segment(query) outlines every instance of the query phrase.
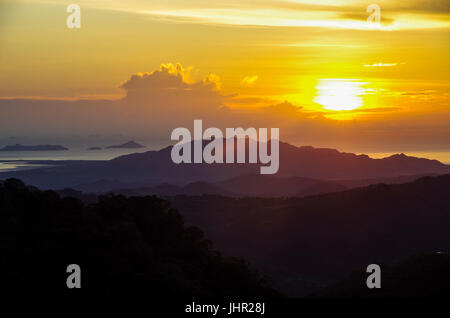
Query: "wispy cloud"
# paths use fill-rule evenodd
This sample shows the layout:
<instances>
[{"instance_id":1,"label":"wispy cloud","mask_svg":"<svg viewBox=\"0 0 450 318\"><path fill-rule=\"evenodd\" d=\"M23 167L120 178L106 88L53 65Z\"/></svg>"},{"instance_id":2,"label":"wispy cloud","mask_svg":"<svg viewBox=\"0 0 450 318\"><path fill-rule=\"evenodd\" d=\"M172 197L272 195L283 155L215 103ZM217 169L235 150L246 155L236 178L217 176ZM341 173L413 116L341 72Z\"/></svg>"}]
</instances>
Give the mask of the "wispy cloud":
<instances>
[{"instance_id":1,"label":"wispy cloud","mask_svg":"<svg viewBox=\"0 0 450 318\"><path fill-rule=\"evenodd\" d=\"M393 67L398 65L398 63L376 63L372 64L365 64L364 67Z\"/></svg>"},{"instance_id":2,"label":"wispy cloud","mask_svg":"<svg viewBox=\"0 0 450 318\"><path fill-rule=\"evenodd\" d=\"M250 86L254 84L258 79L259 77L256 75L252 75L254 76L247 76L242 79L241 84L243 86Z\"/></svg>"},{"instance_id":3,"label":"wispy cloud","mask_svg":"<svg viewBox=\"0 0 450 318\"><path fill-rule=\"evenodd\" d=\"M105 1L101 0L78 0L77 3L84 7L125 12L148 15L156 18L174 22L212 24L243 26L290 27L306 27L390 31L394 30L415 29L440 28L450 27L448 16L450 12L450 6L448 0L431 0L427 1L417 0L405 0L400 3L387 0L380 0L376 2L381 8L381 25L365 22L368 15L366 11L368 2L363 0L327 0L318 2L307 0L264 0L260 1L244 0L229 0L225 2L216 0L198 0L194 1L178 0L169 1L163 0L154 0L150 1L138 0L127 2L116 0ZM44 3L61 3L58 1L40 0Z\"/></svg>"},{"instance_id":4,"label":"wispy cloud","mask_svg":"<svg viewBox=\"0 0 450 318\"><path fill-rule=\"evenodd\" d=\"M336 13L327 11L297 11L281 9L251 9L253 10L239 9L219 8L217 9L203 8L194 10L148 10L136 11L136 13L145 14L178 22L205 23L242 26L258 26L281 27L305 27L328 28L366 30L373 30L392 31L398 28L395 23L387 26L367 23L366 20L342 19L338 17Z\"/></svg>"}]
</instances>

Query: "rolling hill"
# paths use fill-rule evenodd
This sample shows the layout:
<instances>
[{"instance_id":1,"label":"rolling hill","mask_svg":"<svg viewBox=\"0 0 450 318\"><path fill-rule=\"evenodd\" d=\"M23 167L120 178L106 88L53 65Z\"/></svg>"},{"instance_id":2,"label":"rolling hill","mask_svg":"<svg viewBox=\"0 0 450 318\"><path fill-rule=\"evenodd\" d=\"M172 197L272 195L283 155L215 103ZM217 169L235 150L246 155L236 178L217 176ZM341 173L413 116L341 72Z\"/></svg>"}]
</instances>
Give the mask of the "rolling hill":
<instances>
[{"instance_id":1,"label":"rolling hill","mask_svg":"<svg viewBox=\"0 0 450 318\"><path fill-rule=\"evenodd\" d=\"M368 264L390 264L423 252L450 251L450 175L434 177L425 177L410 183L389 185L381 184L338 192L299 198L278 198L274 199L254 198L244 198L240 199L215 196L176 196L169 199L184 217L187 223L201 227L222 251L248 259L263 272L271 276L281 290L291 295L306 295L357 270L365 269Z\"/></svg>"}]
</instances>

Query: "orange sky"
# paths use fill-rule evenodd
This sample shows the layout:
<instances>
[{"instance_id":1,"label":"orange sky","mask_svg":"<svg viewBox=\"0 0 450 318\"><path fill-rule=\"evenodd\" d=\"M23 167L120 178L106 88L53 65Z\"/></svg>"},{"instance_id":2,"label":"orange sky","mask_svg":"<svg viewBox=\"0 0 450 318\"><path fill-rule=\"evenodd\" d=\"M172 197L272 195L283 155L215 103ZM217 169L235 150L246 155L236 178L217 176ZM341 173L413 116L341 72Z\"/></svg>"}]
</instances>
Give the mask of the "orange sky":
<instances>
[{"instance_id":1,"label":"orange sky","mask_svg":"<svg viewBox=\"0 0 450 318\"><path fill-rule=\"evenodd\" d=\"M450 7L448 1L376 1L381 9L381 26L368 24L366 8L372 1L351 0L333 1L288 0L230 1L183 0L77 1L82 11L81 29L67 29L66 1L7 1L0 2L0 92L1 136L32 133L36 135L58 133L79 134L86 130L96 133L113 133L107 129L101 130L97 122L93 128L81 122L85 112L74 110L73 125L66 130L43 119L41 124L28 125L25 106L30 100L20 102L19 98L46 100L107 99L121 100L130 91L120 86L134 75L164 70L188 85L193 85L200 91L184 97L186 102L165 94L141 94L134 100L127 99L129 123L120 127L130 135L154 134L163 137L176 123L161 113L160 105L170 104L187 119L203 115L225 126L222 115L208 113L213 108L225 107L245 125L249 112L259 119L253 124L280 125L281 138L298 144L311 143L357 151L450 151L449 61ZM148 123L161 116L158 124L165 125L165 131L134 129L133 121L145 116ZM214 84L209 93L198 85L205 79ZM65 116L57 110L49 113L53 121ZM174 88L152 80L157 89ZM68 110L74 105L61 102Z\"/></svg>"}]
</instances>

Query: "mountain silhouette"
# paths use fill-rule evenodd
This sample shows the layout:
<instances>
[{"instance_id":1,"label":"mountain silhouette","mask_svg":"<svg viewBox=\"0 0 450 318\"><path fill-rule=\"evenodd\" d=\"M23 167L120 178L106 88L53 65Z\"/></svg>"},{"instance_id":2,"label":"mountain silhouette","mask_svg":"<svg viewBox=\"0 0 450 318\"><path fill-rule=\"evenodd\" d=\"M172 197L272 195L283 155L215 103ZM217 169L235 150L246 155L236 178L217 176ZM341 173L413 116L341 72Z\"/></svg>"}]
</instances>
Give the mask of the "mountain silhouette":
<instances>
[{"instance_id":1,"label":"mountain silhouette","mask_svg":"<svg viewBox=\"0 0 450 318\"><path fill-rule=\"evenodd\" d=\"M37 248L30 254L21 255L21 259L38 256L45 266L36 272L52 275L59 263L52 263L52 255L73 257L73 253L66 254L67 246L75 246L86 264L110 264L122 264L108 268L106 273L97 272L102 282L94 287L102 289L108 277L127 275L127 268L143 273L140 265L147 250L140 238L146 235L146 228L164 229L151 241L152 247L171 255L176 274L176 284L183 287L182 293L196 294L198 289L192 289L190 270L193 259L184 259L183 242L175 240L180 244L174 251L171 236L179 237L180 232L168 225L178 219L184 218L187 230L192 226L201 228L205 234L224 255L233 255L245 259L262 274L271 277L271 286L290 296L339 297L416 297L442 295L448 288L448 258L445 253L450 250L450 174L420 178L412 182L401 184L379 184L337 192L296 198L265 198L257 197L235 198L213 195L190 196L174 195L166 201L153 197L91 196L89 206L72 197L81 193L68 189L63 191L62 199L53 191L42 192L15 179L0 182L1 231L2 241L15 244L0 244L6 262L0 266L10 266L2 271L14 274L6 277L5 285L18 286L15 277L31 274L32 286L42 286L38 275L20 268L14 261L18 252L32 250L25 248L32 241ZM364 286L367 275L364 271L369 263L382 265L385 288L378 293L367 291ZM242 290L242 294L255 293L274 293L255 282L245 269L241 273L251 281L252 289ZM140 274L129 281L119 280L118 287L135 291L133 284L139 284L142 278ZM202 276L197 272L193 275L210 287L224 283L220 280L211 285L211 276ZM229 288L244 288L238 282L230 278ZM181 216L167 212L168 200ZM193 190L211 186L200 182L191 185ZM161 185L164 191L177 190L177 186ZM165 294L175 292L163 284ZM164 276L163 283L172 276L172 272ZM204 254L205 258L194 262L201 262L210 258ZM238 273L240 269L236 268L231 272ZM141 233L136 236L136 227ZM95 271L106 267L101 265Z\"/></svg>"},{"instance_id":2,"label":"mountain silhouette","mask_svg":"<svg viewBox=\"0 0 450 318\"><path fill-rule=\"evenodd\" d=\"M91 183L100 180L118 180L124 183L136 183L154 186L165 183L180 186L199 181L206 182L218 182L245 175L256 175L260 173L259 168L260 164L174 164L171 159L171 145L158 151L151 151L126 155L108 161L86 162L66 162L64 166L60 165L41 169L0 173L0 178L16 177L41 188L62 188ZM438 161L401 155L396 155L381 159L372 159L365 155L358 155L340 152L336 150L310 147L297 147L284 143L280 143L280 170L274 177L298 177L314 179L325 181L388 178L411 175L442 174L450 172L450 167ZM312 189L311 194L316 190Z\"/></svg>"},{"instance_id":3,"label":"mountain silhouette","mask_svg":"<svg viewBox=\"0 0 450 318\"><path fill-rule=\"evenodd\" d=\"M243 175L226 180L217 182L203 182L201 181L190 183L184 186L179 186L166 183L160 184L156 186L147 186L137 183L125 183L118 180L100 180L90 183L75 185L71 189L87 193L103 193L112 192L127 195L155 195L162 196L185 195L217 195L233 197L298 197L340 191L348 189L380 183L392 184L410 182L425 176L421 175L404 176L389 178L378 178L355 180L344 180L326 181L315 179L296 177L279 177L255 174L257 175Z\"/></svg>"},{"instance_id":4,"label":"mountain silhouette","mask_svg":"<svg viewBox=\"0 0 450 318\"><path fill-rule=\"evenodd\" d=\"M301 196L319 193L346 190L345 186L336 183L301 177L288 177L284 178L255 174L257 175L246 175L216 183L223 189L229 191L233 191L241 196L274 197L278 197L282 196L286 197L293 196Z\"/></svg>"},{"instance_id":5,"label":"mountain silhouette","mask_svg":"<svg viewBox=\"0 0 450 318\"><path fill-rule=\"evenodd\" d=\"M301 196L345 190L347 187L338 183L299 177L290 177L282 178L256 174L254 175L244 175L218 182L203 182L201 181L190 183L184 186L171 185L167 183L151 187L132 187L132 185L127 185L127 187L120 187L120 183L113 184L109 182L109 191L129 195L157 195L162 196L185 195L219 195L231 197L284 197ZM75 186L72 188L85 192L101 192L99 182Z\"/></svg>"},{"instance_id":6,"label":"mountain silhouette","mask_svg":"<svg viewBox=\"0 0 450 318\"><path fill-rule=\"evenodd\" d=\"M246 258L262 272L273 278L276 287L290 295L306 295L330 283L343 278L354 270L364 270L368 264L391 264L423 252L450 251L450 245L450 175L432 177L424 177L410 183L400 184L380 184L338 192L298 198L228 198L220 196L175 196L169 199L185 218L186 222L202 228L218 247L226 253Z\"/></svg>"},{"instance_id":7,"label":"mountain silhouette","mask_svg":"<svg viewBox=\"0 0 450 318\"><path fill-rule=\"evenodd\" d=\"M124 148L126 149L131 148L129 149L138 148L144 148L146 147L142 145L137 143L134 141L128 141L130 142L123 143L123 144L107 146L106 148Z\"/></svg>"}]
</instances>

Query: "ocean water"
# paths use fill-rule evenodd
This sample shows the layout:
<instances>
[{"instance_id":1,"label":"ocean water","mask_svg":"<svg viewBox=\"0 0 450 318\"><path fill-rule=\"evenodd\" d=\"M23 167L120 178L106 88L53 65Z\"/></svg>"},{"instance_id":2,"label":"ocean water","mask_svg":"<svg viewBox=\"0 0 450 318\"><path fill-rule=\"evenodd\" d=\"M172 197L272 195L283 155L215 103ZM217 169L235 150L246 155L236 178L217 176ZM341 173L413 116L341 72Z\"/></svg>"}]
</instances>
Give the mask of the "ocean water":
<instances>
[{"instance_id":1,"label":"ocean water","mask_svg":"<svg viewBox=\"0 0 450 318\"><path fill-rule=\"evenodd\" d=\"M25 162L11 161L13 162L0 162L0 172L3 171L14 171L23 170L34 169L43 167L47 166L51 166L52 165L37 164L33 164Z\"/></svg>"},{"instance_id":2,"label":"ocean water","mask_svg":"<svg viewBox=\"0 0 450 318\"><path fill-rule=\"evenodd\" d=\"M134 153L140 153L152 150L158 150L162 148L160 147L153 149L148 148L126 149L114 149L88 150L85 148L74 148L64 151L0 151L0 171L5 171L20 170L38 168L47 165L26 162L26 161L37 160L110 160L119 156ZM450 152L446 151L436 151L432 152L405 152L405 155L438 160L446 164L450 164ZM377 152L373 153L365 153L372 158L382 158L390 156L396 153L384 152Z\"/></svg>"},{"instance_id":3,"label":"ocean water","mask_svg":"<svg viewBox=\"0 0 450 318\"><path fill-rule=\"evenodd\" d=\"M151 150L147 148L125 149L119 149L114 149L89 150L83 149L71 149L64 151L0 151L0 171L8 171L29 169L38 168L46 165L31 163L26 161L41 160L109 160L122 155L144 152Z\"/></svg>"}]
</instances>

